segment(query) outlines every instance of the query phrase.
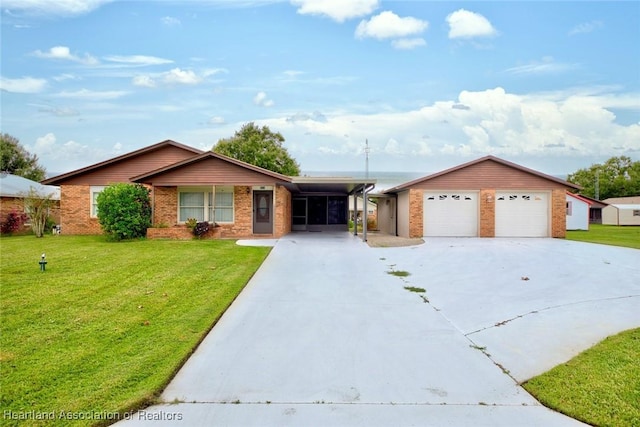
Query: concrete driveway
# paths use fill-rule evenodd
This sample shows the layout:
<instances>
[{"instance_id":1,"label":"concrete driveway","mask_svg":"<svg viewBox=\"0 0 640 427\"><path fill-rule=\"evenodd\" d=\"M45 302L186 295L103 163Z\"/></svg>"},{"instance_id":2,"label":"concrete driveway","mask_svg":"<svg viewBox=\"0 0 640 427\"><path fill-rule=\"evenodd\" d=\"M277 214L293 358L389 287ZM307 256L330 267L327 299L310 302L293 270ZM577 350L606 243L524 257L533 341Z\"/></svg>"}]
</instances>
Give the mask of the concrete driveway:
<instances>
[{"instance_id":1,"label":"concrete driveway","mask_svg":"<svg viewBox=\"0 0 640 427\"><path fill-rule=\"evenodd\" d=\"M550 239L478 239L448 238L430 239L422 245L396 248L372 248L348 233L293 233L280 240L247 287L162 394L164 403L132 415L123 425L256 426L517 426L575 426L583 424L543 407L517 384L566 360L611 334L640 325L640 251L636 250ZM425 294L408 291L409 286L425 288ZM406 270L406 278L388 274Z\"/></svg>"}]
</instances>

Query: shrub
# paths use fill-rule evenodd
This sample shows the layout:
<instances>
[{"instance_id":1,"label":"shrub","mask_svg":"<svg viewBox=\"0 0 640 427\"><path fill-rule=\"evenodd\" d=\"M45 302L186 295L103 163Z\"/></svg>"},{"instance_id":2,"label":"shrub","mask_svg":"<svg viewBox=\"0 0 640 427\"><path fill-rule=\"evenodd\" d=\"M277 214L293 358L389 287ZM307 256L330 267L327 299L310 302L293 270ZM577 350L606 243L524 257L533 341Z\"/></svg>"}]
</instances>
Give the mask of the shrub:
<instances>
[{"instance_id":1,"label":"shrub","mask_svg":"<svg viewBox=\"0 0 640 427\"><path fill-rule=\"evenodd\" d=\"M193 229L193 233L197 238L201 238L208 233L210 228L210 224L208 222L204 221L202 222L197 222L197 223Z\"/></svg>"},{"instance_id":2,"label":"shrub","mask_svg":"<svg viewBox=\"0 0 640 427\"><path fill-rule=\"evenodd\" d=\"M6 220L0 224L0 232L3 234L11 234L22 229L23 226L27 219L26 214L17 212L15 209L8 213Z\"/></svg>"},{"instance_id":3,"label":"shrub","mask_svg":"<svg viewBox=\"0 0 640 427\"><path fill-rule=\"evenodd\" d=\"M198 222L196 218L188 218L185 222L186 227L192 231L197 224Z\"/></svg>"},{"instance_id":4,"label":"shrub","mask_svg":"<svg viewBox=\"0 0 640 427\"><path fill-rule=\"evenodd\" d=\"M98 218L103 231L115 240L132 239L146 236L146 231L151 225L151 204L148 189L140 184L131 184L121 183L106 187L97 197Z\"/></svg>"}]
</instances>

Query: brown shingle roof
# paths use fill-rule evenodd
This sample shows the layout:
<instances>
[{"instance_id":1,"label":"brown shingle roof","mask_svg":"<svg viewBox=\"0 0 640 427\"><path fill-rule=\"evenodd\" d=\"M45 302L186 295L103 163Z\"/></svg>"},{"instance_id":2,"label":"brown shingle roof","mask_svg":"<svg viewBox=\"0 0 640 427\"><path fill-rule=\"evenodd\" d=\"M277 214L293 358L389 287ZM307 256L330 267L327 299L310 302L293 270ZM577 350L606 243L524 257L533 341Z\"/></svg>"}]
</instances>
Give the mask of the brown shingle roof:
<instances>
[{"instance_id":1,"label":"brown shingle roof","mask_svg":"<svg viewBox=\"0 0 640 427\"><path fill-rule=\"evenodd\" d=\"M151 152L167 146L172 146L186 150L191 152L195 155L203 153L203 151L171 140L166 140L110 159L92 165L63 174L43 180L41 184L58 185L64 181L78 176L124 160L133 158L137 156Z\"/></svg>"},{"instance_id":2,"label":"brown shingle roof","mask_svg":"<svg viewBox=\"0 0 640 427\"><path fill-rule=\"evenodd\" d=\"M491 155L487 155L478 159L420 178L389 189L384 193L393 193L411 188L417 184L469 167L487 161L492 161L518 170L527 173L537 176L550 181L555 182L569 188L581 189L581 187L577 185L555 177L536 171L506 160Z\"/></svg>"}]
</instances>

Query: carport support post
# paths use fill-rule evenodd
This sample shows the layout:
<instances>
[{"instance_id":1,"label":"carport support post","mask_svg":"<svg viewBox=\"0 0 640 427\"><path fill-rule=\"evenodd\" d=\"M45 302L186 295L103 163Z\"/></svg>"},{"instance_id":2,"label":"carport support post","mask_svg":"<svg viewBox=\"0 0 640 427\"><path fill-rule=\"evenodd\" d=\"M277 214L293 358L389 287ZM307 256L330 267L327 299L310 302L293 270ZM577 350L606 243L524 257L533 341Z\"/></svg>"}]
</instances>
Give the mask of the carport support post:
<instances>
[{"instance_id":1,"label":"carport support post","mask_svg":"<svg viewBox=\"0 0 640 427\"><path fill-rule=\"evenodd\" d=\"M354 226L354 236L357 236L357 193L354 192L353 196L354 200L353 220Z\"/></svg>"},{"instance_id":2,"label":"carport support post","mask_svg":"<svg viewBox=\"0 0 640 427\"><path fill-rule=\"evenodd\" d=\"M363 225L363 241L366 242L367 240L367 223L368 213L367 192L367 184L365 183L363 190L363 213L362 217Z\"/></svg>"}]
</instances>

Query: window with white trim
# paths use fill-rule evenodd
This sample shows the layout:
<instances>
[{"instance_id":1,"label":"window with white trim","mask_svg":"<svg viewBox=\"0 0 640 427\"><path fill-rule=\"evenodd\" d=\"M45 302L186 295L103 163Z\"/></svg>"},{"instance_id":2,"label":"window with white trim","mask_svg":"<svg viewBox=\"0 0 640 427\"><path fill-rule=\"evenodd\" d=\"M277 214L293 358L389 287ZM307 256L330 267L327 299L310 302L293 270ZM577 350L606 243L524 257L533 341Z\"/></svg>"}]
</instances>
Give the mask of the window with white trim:
<instances>
[{"instance_id":1,"label":"window with white trim","mask_svg":"<svg viewBox=\"0 0 640 427\"><path fill-rule=\"evenodd\" d=\"M572 203L571 201L567 201L566 204L566 215L568 216L572 216Z\"/></svg>"},{"instance_id":2,"label":"window with white trim","mask_svg":"<svg viewBox=\"0 0 640 427\"><path fill-rule=\"evenodd\" d=\"M191 188L179 188L178 193L178 218L179 222L186 222L189 218L194 218L198 221L229 223L234 222L234 188L231 186L216 186L212 192L211 187Z\"/></svg>"},{"instance_id":3,"label":"window with white trim","mask_svg":"<svg viewBox=\"0 0 640 427\"><path fill-rule=\"evenodd\" d=\"M215 222L225 222L229 223L234 221L234 191L233 187L216 187L215 192L214 208Z\"/></svg>"},{"instance_id":4,"label":"window with white trim","mask_svg":"<svg viewBox=\"0 0 640 427\"><path fill-rule=\"evenodd\" d=\"M91 202L90 209L90 217L95 218L97 218L98 211L97 200L98 195L107 187L105 186L91 186L90 189L90 198Z\"/></svg>"}]
</instances>

